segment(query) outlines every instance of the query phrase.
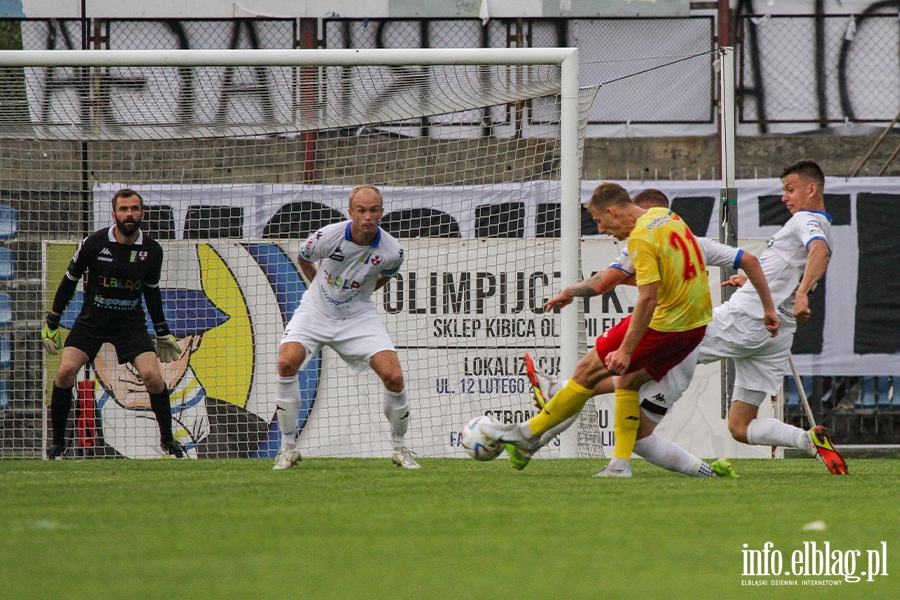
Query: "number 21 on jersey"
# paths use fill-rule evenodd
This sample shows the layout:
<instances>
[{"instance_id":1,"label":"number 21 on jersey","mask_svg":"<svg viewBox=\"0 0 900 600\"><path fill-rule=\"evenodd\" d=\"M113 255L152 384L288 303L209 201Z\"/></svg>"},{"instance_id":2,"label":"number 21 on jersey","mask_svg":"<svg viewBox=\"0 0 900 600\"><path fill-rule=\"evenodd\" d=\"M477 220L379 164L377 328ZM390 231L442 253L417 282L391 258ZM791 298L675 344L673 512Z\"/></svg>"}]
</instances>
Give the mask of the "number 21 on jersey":
<instances>
[{"instance_id":1,"label":"number 21 on jersey","mask_svg":"<svg viewBox=\"0 0 900 600\"><path fill-rule=\"evenodd\" d=\"M696 239L688 228L684 230L685 236L683 238L678 232L672 231L669 236L669 244L674 248L682 253L684 264L682 276L684 281L688 281L694 279L700 271L705 269L704 259ZM691 249L693 249L693 258L692 256Z\"/></svg>"}]
</instances>

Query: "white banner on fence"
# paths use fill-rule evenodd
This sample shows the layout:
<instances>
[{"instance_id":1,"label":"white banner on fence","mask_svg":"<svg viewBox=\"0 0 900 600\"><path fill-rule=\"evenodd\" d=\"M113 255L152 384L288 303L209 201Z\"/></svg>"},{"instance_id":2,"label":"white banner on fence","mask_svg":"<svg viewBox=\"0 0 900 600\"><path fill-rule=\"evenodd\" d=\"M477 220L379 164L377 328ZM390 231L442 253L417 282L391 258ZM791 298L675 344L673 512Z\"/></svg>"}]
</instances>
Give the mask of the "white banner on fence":
<instances>
[{"instance_id":1,"label":"white banner on fence","mask_svg":"<svg viewBox=\"0 0 900 600\"><path fill-rule=\"evenodd\" d=\"M900 357L896 354L854 354L855 322L859 257L857 225L857 196L861 193L895 193L900 187L899 178L861 178L850 180L827 178L826 193L848 196L850 205L847 223L833 225L834 251L829 269L822 351L817 354L804 354L796 356L798 368L803 375L847 375L851 376L900 375ZM191 206L230 206L243 208L242 234L248 238L261 238L267 224L284 204L303 201L316 202L344 214L349 188L299 185L261 185L227 186L165 184L136 186L152 206L166 205L172 209L176 239L183 237L186 218ZM384 188L386 214L408 208L433 208L447 213L457 222L462 238L474 237L476 231L476 208L514 201L524 207L523 238L536 236L539 203L558 201L558 185L554 182L540 181L517 184L499 184L475 188L452 187L440 188ZM740 238L768 238L778 231L779 225L760 225L760 197L782 195L779 179L738 180L738 233ZM650 187L659 188L673 200L682 197L705 197L719 199L719 181L620 181L631 193ZM96 227L108 224L109 200L114 190L125 186L117 184L98 184L94 191ZM718 236L718 210L714 209L709 218L708 235ZM598 181L585 181L582 185L582 201L587 200Z\"/></svg>"}]
</instances>

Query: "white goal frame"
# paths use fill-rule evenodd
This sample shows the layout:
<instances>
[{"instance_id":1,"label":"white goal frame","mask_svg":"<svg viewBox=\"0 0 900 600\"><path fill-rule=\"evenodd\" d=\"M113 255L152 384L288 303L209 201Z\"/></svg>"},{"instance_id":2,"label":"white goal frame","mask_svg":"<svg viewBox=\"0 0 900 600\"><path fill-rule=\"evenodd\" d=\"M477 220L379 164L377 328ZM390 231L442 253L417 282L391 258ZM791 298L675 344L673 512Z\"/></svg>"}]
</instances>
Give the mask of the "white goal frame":
<instances>
[{"instance_id":1,"label":"white goal frame","mask_svg":"<svg viewBox=\"0 0 900 600\"><path fill-rule=\"evenodd\" d=\"M580 171L578 149L579 52L577 48L503 48L499 49L364 49L330 50L118 50L0 51L0 67L68 67L72 68L109 67L289 67L499 65L505 66L558 65L561 73L560 160L561 217L560 228L560 284L563 288L581 280L580 241ZM560 374L566 378L573 373L579 357L579 314L577 304L561 310L560 316ZM562 438L560 457L578 457L578 428L571 428Z\"/></svg>"}]
</instances>

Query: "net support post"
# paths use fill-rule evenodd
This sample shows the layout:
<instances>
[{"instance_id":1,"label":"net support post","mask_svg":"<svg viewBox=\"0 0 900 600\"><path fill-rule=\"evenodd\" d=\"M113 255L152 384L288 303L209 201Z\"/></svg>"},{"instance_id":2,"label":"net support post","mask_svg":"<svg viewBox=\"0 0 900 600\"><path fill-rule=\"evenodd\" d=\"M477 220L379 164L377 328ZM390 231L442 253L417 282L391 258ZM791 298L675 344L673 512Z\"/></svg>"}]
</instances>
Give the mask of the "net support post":
<instances>
[{"instance_id":1,"label":"net support post","mask_svg":"<svg viewBox=\"0 0 900 600\"><path fill-rule=\"evenodd\" d=\"M571 286L581 279L580 243L580 213L581 205L580 178L578 154L578 129L579 55L577 49L571 49L571 53L561 64L560 170L561 186L560 262L561 288ZM560 349L560 379L567 378L573 374L579 358L578 337L578 308L574 303L561 310ZM561 435L560 457L575 458L578 454L578 427L571 427Z\"/></svg>"},{"instance_id":2,"label":"net support post","mask_svg":"<svg viewBox=\"0 0 900 600\"><path fill-rule=\"evenodd\" d=\"M724 244L737 247L737 187L725 187L720 190L720 220L721 226L719 241ZM727 418L728 410L730 403L730 392L733 388L735 377L735 368L733 359L722 359L720 369L721 393L721 407L720 416L723 420ZM721 288L721 303L727 302L736 289L730 286ZM722 283L726 281L738 271L724 267L720 269Z\"/></svg>"},{"instance_id":3,"label":"net support post","mask_svg":"<svg viewBox=\"0 0 900 600\"><path fill-rule=\"evenodd\" d=\"M719 47L719 96L720 100L719 125L721 160L720 223L719 242L732 246L737 246L738 225L737 218L737 204L738 192L735 186L735 77L734 47ZM721 361L721 418L726 419L730 398L730 393L734 383L734 363L731 359ZM726 302L733 292L733 288L723 287L721 293L721 301ZM735 271L728 269L721 269L721 278L724 283Z\"/></svg>"}]
</instances>

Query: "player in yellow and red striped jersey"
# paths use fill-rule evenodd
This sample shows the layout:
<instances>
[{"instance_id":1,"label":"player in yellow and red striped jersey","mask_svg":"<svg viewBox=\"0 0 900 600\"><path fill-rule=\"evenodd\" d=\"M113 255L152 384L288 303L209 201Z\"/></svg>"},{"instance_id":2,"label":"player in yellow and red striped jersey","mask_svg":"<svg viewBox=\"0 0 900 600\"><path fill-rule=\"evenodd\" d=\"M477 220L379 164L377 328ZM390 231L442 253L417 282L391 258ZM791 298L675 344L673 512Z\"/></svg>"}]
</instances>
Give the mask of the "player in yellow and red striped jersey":
<instances>
[{"instance_id":1,"label":"player in yellow and red striped jersey","mask_svg":"<svg viewBox=\"0 0 900 600\"><path fill-rule=\"evenodd\" d=\"M629 240L629 252L635 267L639 296L632 314L597 340L596 347L583 356L570 380L535 417L524 423L508 425L496 424L484 429L489 436L527 451L538 446L541 435L581 410L596 385L605 378L616 375L615 445L613 461L599 476L631 476L630 459L640 421L638 390L643 383L651 379L659 380L673 367L683 360L702 340L706 325L711 319L711 300L703 256L692 233L679 217L667 209L655 208L647 211L635 205L625 189L615 183L604 183L597 188L587 206L598 226L598 232Z\"/></svg>"}]
</instances>

